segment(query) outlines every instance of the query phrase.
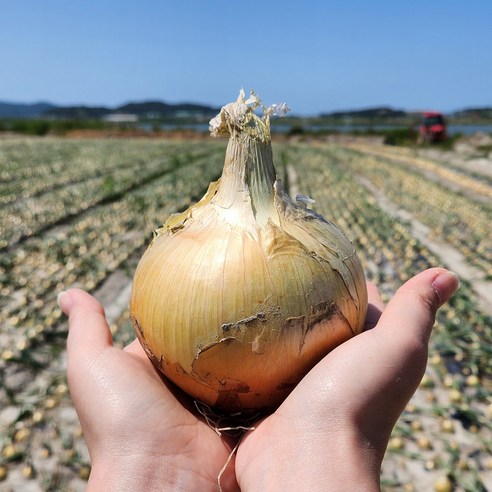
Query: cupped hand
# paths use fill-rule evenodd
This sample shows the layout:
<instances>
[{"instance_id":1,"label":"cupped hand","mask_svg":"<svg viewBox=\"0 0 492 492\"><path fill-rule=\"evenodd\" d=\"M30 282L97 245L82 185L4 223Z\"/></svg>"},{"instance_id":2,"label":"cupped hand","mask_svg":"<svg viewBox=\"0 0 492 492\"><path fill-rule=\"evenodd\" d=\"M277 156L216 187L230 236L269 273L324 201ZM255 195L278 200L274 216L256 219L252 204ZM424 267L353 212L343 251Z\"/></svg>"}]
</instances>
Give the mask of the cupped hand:
<instances>
[{"instance_id":1,"label":"cupped hand","mask_svg":"<svg viewBox=\"0 0 492 492\"><path fill-rule=\"evenodd\" d=\"M233 443L228 442L186 408L187 402L177 398L174 390L158 374L137 340L123 350L113 347L111 334L100 303L88 294L78 289L71 289L59 295L60 307L69 318L69 332L67 344L68 361L67 373L72 399L78 414L91 457L92 469L87 490L119 491L124 490L185 490L216 491L219 473L229 457ZM221 478L222 490L238 490L232 465Z\"/></svg>"},{"instance_id":2,"label":"cupped hand","mask_svg":"<svg viewBox=\"0 0 492 492\"><path fill-rule=\"evenodd\" d=\"M430 269L416 276L401 287L382 314L384 307L375 286L368 285L370 303L366 331L335 349L310 371L278 409L255 426L255 430L246 434L239 445L235 461L235 471L231 465L221 477L222 490L249 490L253 491L324 490L379 490L380 466L392 428L420 382L426 365L428 342L436 311L456 290L459 284L455 275L443 269ZM69 317L68 358L68 378L73 401L79 416L90 453L93 467L88 490L218 490L217 481L222 468L229 458L234 443L222 438L190 410L188 402L158 375L137 341L123 350L113 347L111 334L99 302L82 291L73 288L59 297L60 306Z\"/></svg>"},{"instance_id":3,"label":"cupped hand","mask_svg":"<svg viewBox=\"0 0 492 492\"><path fill-rule=\"evenodd\" d=\"M235 462L236 477L242 490L260 491L326 491L379 490L379 478L381 462L393 427L420 382L426 367L428 342L437 310L458 289L459 283L455 274L441 268L433 268L420 273L402 286L385 309L375 285L368 285L370 303L366 331L335 349L311 370L276 411L257 425L255 430L246 434L239 447Z\"/></svg>"}]
</instances>

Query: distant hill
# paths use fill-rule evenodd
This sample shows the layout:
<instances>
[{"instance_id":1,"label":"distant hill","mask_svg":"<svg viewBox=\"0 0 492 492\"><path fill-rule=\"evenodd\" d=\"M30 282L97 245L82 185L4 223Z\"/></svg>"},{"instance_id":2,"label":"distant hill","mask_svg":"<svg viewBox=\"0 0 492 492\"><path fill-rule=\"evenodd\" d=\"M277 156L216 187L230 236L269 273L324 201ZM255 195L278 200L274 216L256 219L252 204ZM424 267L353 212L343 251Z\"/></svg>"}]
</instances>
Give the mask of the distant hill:
<instances>
[{"instance_id":1,"label":"distant hill","mask_svg":"<svg viewBox=\"0 0 492 492\"><path fill-rule=\"evenodd\" d=\"M492 107L485 107L481 108L467 108L459 111L453 112L450 116L453 118L457 118L475 120L479 121L484 120L492 120Z\"/></svg>"},{"instance_id":2,"label":"distant hill","mask_svg":"<svg viewBox=\"0 0 492 492\"><path fill-rule=\"evenodd\" d=\"M341 118L358 118L381 119L385 119L406 117L410 114L402 110L396 110L389 107L373 107L375 108L360 109L354 110L340 111L328 113L324 113L319 116L329 118L343 119Z\"/></svg>"},{"instance_id":3,"label":"distant hill","mask_svg":"<svg viewBox=\"0 0 492 492\"><path fill-rule=\"evenodd\" d=\"M104 107L75 106L70 106L68 107L53 107L46 111L42 116L45 117L61 119L99 119L111 113L111 109Z\"/></svg>"},{"instance_id":4,"label":"distant hill","mask_svg":"<svg viewBox=\"0 0 492 492\"><path fill-rule=\"evenodd\" d=\"M168 119L177 118L205 119L213 117L219 112L220 108L201 104L184 102L175 104L154 100L138 102L131 102L115 107L81 105L77 106L62 106L44 102L39 102L31 104L15 103L0 101L0 119L27 119L42 118L66 120L98 120L116 114L134 115L140 119ZM332 112L324 112L315 117L331 119L335 124L337 121L350 119L363 121L368 123L381 122L391 122L414 119L419 116L419 112L396 109L387 106L376 107ZM492 121L492 107L475 107L462 109L448 114L449 118L456 121L473 122ZM295 115L289 118L296 119Z\"/></svg>"},{"instance_id":5,"label":"distant hill","mask_svg":"<svg viewBox=\"0 0 492 492\"><path fill-rule=\"evenodd\" d=\"M113 114L123 113L136 115L140 118L148 118L152 119L180 117L201 117L208 118L216 115L220 109L201 104L187 103L170 104L159 101L146 101L142 102L131 102L117 107L91 106L58 106L50 103L20 104L4 102L0 102L0 118L39 118L62 119L100 119Z\"/></svg>"},{"instance_id":6,"label":"distant hill","mask_svg":"<svg viewBox=\"0 0 492 492\"><path fill-rule=\"evenodd\" d=\"M215 108L205 105L189 103L172 104L156 101L146 101L148 102L136 103L128 103L115 109L113 112L135 114L141 117L152 118L160 118L180 116L204 116L211 117L216 115L220 110L220 108Z\"/></svg>"},{"instance_id":7,"label":"distant hill","mask_svg":"<svg viewBox=\"0 0 492 492\"><path fill-rule=\"evenodd\" d=\"M0 118L35 118L41 116L51 109L56 107L55 105L45 102L40 102L31 104L13 103L8 102L0 101Z\"/></svg>"}]
</instances>

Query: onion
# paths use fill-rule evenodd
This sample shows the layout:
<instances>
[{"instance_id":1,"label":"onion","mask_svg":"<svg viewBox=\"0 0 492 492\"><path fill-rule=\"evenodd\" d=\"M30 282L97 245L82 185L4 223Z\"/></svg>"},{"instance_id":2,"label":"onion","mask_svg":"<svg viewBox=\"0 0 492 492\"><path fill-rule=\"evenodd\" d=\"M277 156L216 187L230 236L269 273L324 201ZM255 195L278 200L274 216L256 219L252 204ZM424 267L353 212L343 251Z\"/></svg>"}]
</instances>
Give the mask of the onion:
<instances>
[{"instance_id":1,"label":"onion","mask_svg":"<svg viewBox=\"0 0 492 492\"><path fill-rule=\"evenodd\" d=\"M157 369L196 400L228 412L268 409L278 406L308 371L331 350L362 330L367 306L367 294L363 270L352 244L337 227L306 207L307 197L302 197L299 204L292 201L283 190L273 164L269 119L272 114L284 112L287 108L282 105L265 108L254 93L246 100L242 90L237 101L226 105L211 122L212 135L230 135L221 180L211 183L205 196L183 213L173 216L159 229L136 269L131 298L131 317L139 340ZM262 118L254 111L262 107Z\"/></svg>"}]
</instances>

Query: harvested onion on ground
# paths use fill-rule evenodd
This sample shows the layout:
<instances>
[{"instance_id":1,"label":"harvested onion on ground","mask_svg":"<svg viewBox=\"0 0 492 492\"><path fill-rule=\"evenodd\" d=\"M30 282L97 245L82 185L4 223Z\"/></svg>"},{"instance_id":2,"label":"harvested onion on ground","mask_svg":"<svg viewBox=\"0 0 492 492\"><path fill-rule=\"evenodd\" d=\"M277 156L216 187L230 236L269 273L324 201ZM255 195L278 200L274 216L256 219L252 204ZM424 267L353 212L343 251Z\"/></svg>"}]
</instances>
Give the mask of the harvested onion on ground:
<instances>
[{"instance_id":1,"label":"harvested onion on ground","mask_svg":"<svg viewBox=\"0 0 492 492\"><path fill-rule=\"evenodd\" d=\"M308 208L309 198L302 196L297 204L285 193L277 177L273 161L270 130L270 116L284 112L286 105L264 107L253 92L247 100L242 90L237 101L226 105L210 123L212 136L230 135L222 175L219 181L212 183L202 199L183 213L171 216L155 236L137 267L131 297L131 315L138 338L155 366L177 385L194 398L210 406L231 412L273 408L281 403L308 371L330 351L362 330L367 306L367 294L363 270L352 244L338 228ZM260 109L264 110L261 117L255 113Z\"/></svg>"}]
</instances>

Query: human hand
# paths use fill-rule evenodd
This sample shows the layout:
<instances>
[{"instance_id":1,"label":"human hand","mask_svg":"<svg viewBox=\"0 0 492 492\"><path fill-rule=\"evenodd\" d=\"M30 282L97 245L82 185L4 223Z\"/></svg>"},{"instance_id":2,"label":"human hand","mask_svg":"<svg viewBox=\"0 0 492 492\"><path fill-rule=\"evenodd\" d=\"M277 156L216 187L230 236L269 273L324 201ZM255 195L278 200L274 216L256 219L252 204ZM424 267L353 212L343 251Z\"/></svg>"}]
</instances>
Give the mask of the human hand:
<instances>
[{"instance_id":1,"label":"human hand","mask_svg":"<svg viewBox=\"0 0 492 492\"><path fill-rule=\"evenodd\" d=\"M392 429L421 380L426 367L428 342L437 309L452 296L460 285L456 275L441 268L433 268L425 271L411 279L400 288L385 309L375 285L368 284L370 310L368 314L366 331L336 348L311 370L276 411L257 425L255 430L245 435L238 449L235 461L236 477L242 490L261 491L310 491L379 490L380 467Z\"/></svg>"},{"instance_id":2,"label":"human hand","mask_svg":"<svg viewBox=\"0 0 492 492\"><path fill-rule=\"evenodd\" d=\"M428 340L437 308L451 296L459 285L456 277L442 269L432 269L418 275L399 290L378 322L383 306L375 287L368 286L372 311L368 317L368 325L378 325L340 346L321 361L301 382L276 412L262 421L253 432L246 435L238 449L235 466L237 479L243 490L339 490L352 489L378 490L380 464L393 426L418 385L426 366ZM60 306L69 317L68 376L73 400L81 421L93 464L89 488L109 490L149 490L166 488L192 490L216 490L219 473L229 456L232 443L222 439L186 407L154 369L137 341L123 351L113 347L102 308L94 298L79 290L71 290L60 296ZM220 480L223 490L234 490L238 486L230 466Z\"/></svg>"},{"instance_id":3,"label":"human hand","mask_svg":"<svg viewBox=\"0 0 492 492\"><path fill-rule=\"evenodd\" d=\"M224 439L186 408L188 402L157 373L137 339L123 350L112 346L112 337L101 306L91 295L77 289L71 289L59 295L60 307L69 318L69 332L67 344L68 362L67 373L72 399L78 414L91 457L92 469L87 490L121 491L126 490L175 490L196 491L217 490L217 479L222 468L227 461L233 444ZM221 480L222 490L238 490L232 466L227 468Z\"/></svg>"}]
</instances>

